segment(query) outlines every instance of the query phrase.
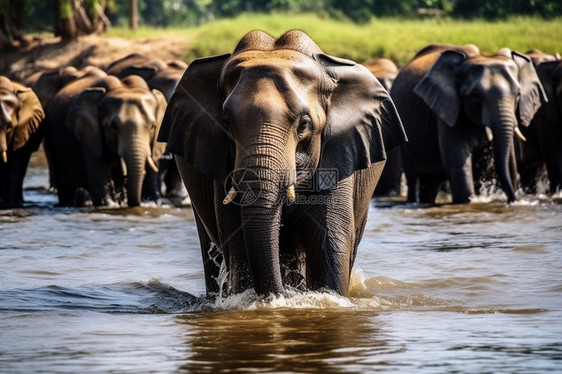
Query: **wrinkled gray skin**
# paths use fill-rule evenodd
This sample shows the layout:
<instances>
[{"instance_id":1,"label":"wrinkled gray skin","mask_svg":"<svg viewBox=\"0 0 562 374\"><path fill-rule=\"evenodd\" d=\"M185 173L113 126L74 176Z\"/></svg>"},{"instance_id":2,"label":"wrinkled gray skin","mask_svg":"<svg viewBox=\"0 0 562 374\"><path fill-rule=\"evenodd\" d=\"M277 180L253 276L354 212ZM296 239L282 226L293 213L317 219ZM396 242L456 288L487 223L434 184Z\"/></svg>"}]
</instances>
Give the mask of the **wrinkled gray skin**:
<instances>
[{"instance_id":1,"label":"wrinkled gray skin","mask_svg":"<svg viewBox=\"0 0 562 374\"><path fill-rule=\"evenodd\" d=\"M188 65L181 61L177 61L164 62L143 54L133 53L110 64L107 68L107 73L123 78L130 75L139 75L146 81L150 88L159 90L163 93L167 101L170 99L178 83ZM159 167L162 189L165 197L173 201L182 201L188 195L183 184L172 155L167 152L160 161Z\"/></svg>"},{"instance_id":2,"label":"wrinkled gray skin","mask_svg":"<svg viewBox=\"0 0 562 374\"><path fill-rule=\"evenodd\" d=\"M375 190L374 196L393 196L401 194L401 179L403 171L402 164L401 153L400 148L396 147L388 152L385 167ZM385 58L377 58L363 63L363 64L379 81L389 93L398 72L398 68L392 60Z\"/></svg>"},{"instance_id":3,"label":"wrinkled gray skin","mask_svg":"<svg viewBox=\"0 0 562 374\"><path fill-rule=\"evenodd\" d=\"M549 184L549 193L554 193L562 189L562 60L560 55L549 55L537 50L533 50L526 53L532 60L549 101L543 104L534 117L529 126L522 126L521 130L527 141L518 140L519 151L518 156L521 185L524 191L533 194L537 192L537 184L546 168Z\"/></svg>"},{"instance_id":4,"label":"wrinkled gray skin","mask_svg":"<svg viewBox=\"0 0 562 374\"><path fill-rule=\"evenodd\" d=\"M403 67L395 80L391 90L391 94L403 121L409 140L402 148L405 173L408 183L408 201L417 201L423 203L433 203L442 182L449 180L453 203L468 203L474 195L473 166L476 162L472 158L474 152L481 152L489 143L486 127L490 129L493 136L493 160L497 178L510 203L515 200L516 180L517 175L514 146L514 132L519 120L524 124L528 124L544 100L544 92L530 59L525 56L507 49L502 49L492 56L483 56L476 46L430 45L418 53L408 64Z\"/></svg>"},{"instance_id":5,"label":"wrinkled gray skin","mask_svg":"<svg viewBox=\"0 0 562 374\"><path fill-rule=\"evenodd\" d=\"M35 93L29 88L11 80L4 76L0 76L0 208L20 207L23 203L23 195L22 191L23 181L31 155L39 147L41 140L41 123L44 116L44 111Z\"/></svg>"},{"instance_id":6,"label":"wrinkled gray skin","mask_svg":"<svg viewBox=\"0 0 562 374\"><path fill-rule=\"evenodd\" d=\"M175 155L179 169L192 201L200 238L208 294L240 292L253 287L258 295L281 294L287 285L309 289L330 289L347 295L351 270L367 217L370 199L384 165L385 151L403 142L405 135L392 101L382 86L363 66L323 54L317 45L302 31L289 31L276 40L262 31L253 31L241 39L233 54L198 59L189 66L169 103L159 137ZM222 257L228 271L225 288L221 290L216 282Z\"/></svg>"},{"instance_id":7,"label":"wrinkled gray skin","mask_svg":"<svg viewBox=\"0 0 562 374\"><path fill-rule=\"evenodd\" d=\"M85 204L82 194L84 190L88 192L94 206L107 205L111 200L120 202L123 196L118 195L126 192L127 206L138 206L143 199L155 200L159 197L156 166L165 146L155 140L166 105L165 99L161 92L149 89L143 79L137 76L128 77L122 80L112 76L105 76L101 78L96 74L89 74L67 85L56 94L49 103L45 125L45 142L50 154L60 206L79 206ZM126 170L122 170L122 165L126 165Z\"/></svg>"}]
</instances>

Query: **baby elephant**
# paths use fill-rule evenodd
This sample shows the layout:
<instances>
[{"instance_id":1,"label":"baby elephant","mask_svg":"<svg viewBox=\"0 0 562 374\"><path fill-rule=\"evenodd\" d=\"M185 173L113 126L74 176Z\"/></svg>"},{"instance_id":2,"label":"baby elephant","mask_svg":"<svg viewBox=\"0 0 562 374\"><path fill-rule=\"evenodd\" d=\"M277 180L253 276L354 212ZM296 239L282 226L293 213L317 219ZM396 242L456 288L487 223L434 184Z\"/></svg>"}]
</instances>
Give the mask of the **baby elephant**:
<instances>
[{"instance_id":1,"label":"baby elephant","mask_svg":"<svg viewBox=\"0 0 562 374\"><path fill-rule=\"evenodd\" d=\"M11 80L4 76L0 76L0 208L5 208L23 205L23 196L22 189L23 181L29 162L31 154L38 149L41 139L40 127L44 116L44 111L36 95L31 89Z\"/></svg>"}]
</instances>

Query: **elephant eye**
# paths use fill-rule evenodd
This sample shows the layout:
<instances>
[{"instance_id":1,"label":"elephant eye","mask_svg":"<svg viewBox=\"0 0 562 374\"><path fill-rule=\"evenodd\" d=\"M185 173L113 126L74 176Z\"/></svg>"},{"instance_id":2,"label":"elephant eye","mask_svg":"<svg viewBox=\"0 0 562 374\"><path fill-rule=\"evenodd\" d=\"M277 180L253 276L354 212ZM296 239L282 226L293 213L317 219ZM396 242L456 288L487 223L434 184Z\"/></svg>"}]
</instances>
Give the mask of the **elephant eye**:
<instances>
[{"instance_id":1,"label":"elephant eye","mask_svg":"<svg viewBox=\"0 0 562 374\"><path fill-rule=\"evenodd\" d=\"M297 128L297 135L299 139L303 139L305 137L311 132L313 123L311 118L310 116L306 114L301 117Z\"/></svg>"}]
</instances>

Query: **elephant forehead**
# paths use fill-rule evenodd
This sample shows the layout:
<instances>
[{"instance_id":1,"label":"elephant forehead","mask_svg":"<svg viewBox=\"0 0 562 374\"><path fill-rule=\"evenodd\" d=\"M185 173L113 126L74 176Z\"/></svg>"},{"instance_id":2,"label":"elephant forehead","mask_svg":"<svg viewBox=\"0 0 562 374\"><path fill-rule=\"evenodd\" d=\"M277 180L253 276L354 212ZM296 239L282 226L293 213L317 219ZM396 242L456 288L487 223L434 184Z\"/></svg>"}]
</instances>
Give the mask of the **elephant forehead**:
<instances>
[{"instance_id":1,"label":"elephant forehead","mask_svg":"<svg viewBox=\"0 0 562 374\"><path fill-rule=\"evenodd\" d=\"M144 112L152 112L156 111L157 105L157 100L151 91L141 90L120 89L114 90L107 93L103 100L103 105L109 107L114 108L114 110L135 107Z\"/></svg>"},{"instance_id":2,"label":"elephant forehead","mask_svg":"<svg viewBox=\"0 0 562 374\"><path fill-rule=\"evenodd\" d=\"M120 100L135 101L145 100L146 98L150 98L154 100L154 97L151 91L143 89L137 89L120 88L109 91L106 95L106 98L116 99Z\"/></svg>"},{"instance_id":3,"label":"elephant forehead","mask_svg":"<svg viewBox=\"0 0 562 374\"><path fill-rule=\"evenodd\" d=\"M299 76L312 79L317 78L319 73L322 71L319 65L311 58L299 52L290 50L275 50L273 51L248 51L236 54L227 63L223 71L223 80L233 76L239 76L242 71L251 69L255 71L261 71L265 74L273 74L285 71L290 71Z\"/></svg>"},{"instance_id":4,"label":"elephant forehead","mask_svg":"<svg viewBox=\"0 0 562 374\"><path fill-rule=\"evenodd\" d=\"M470 76L481 81L486 81L490 83L495 82L497 83L499 78L511 85L517 85L518 77L518 69L517 65L513 60L505 58L485 58L480 57L463 64L460 70L460 74L468 78Z\"/></svg>"}]
</instances>

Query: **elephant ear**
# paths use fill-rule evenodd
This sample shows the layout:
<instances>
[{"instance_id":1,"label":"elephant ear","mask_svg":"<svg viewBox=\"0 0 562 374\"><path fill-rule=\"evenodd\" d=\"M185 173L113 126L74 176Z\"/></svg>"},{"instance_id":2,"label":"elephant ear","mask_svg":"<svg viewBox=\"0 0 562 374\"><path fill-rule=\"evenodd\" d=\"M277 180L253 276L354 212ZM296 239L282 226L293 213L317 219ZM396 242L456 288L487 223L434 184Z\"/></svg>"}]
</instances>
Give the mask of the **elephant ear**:
<instances>
[{"instance_id":1,"label":"elephant ear","mask_svg":"<svg viewBox=\"0 0 562 374\"><path fill-rule=\"evenodd\" d=\"M152 152L151 157L157 166L161 157L164 153L166 149L166 143L164 143L157 141L157 136L159 133L164 115L167 106L167 102L165 96L159 90L153 89L152 92L157 100L156 119L155 125L156 123L155 135L151 146Z\"/></svg>"},{"instance_id":2,"label":"elephant ear","mask_svg":"<svg viewBox=\"0 0 562 374\"><path fill-rule=\"evenodd\" d=\"M105 96L106 89L101 87L94 87L85 90L74 99L69 109L66 121L66 125L71 131L76 138L84 144L91 154L98 158L102 156L103 142L101 128L98 118L98 102Z\"/></svg>"},{"instance_id":3,"label":"elephant ear","mask_svg":"<svg viewBox=\"0 0 562 374\"><path fill-rule=\"evenodd\" d=\"M461 103L456 84L456 77L455 68L467 57L464 53L452 50L448 50L443 52L427 73L422 78L414 88L414 93L420 97L439 118L451 127L455 125L461 108Z\"/></svg>"},{"instance_id":4,"label":"elephant ear","mask_svg":"<svg viewBox=\"0 0 562 374\"><path fill-rule=\"evenodd\" d=\"M357 170L368 168L374 163L386 159L386 152L407 140L400 118L390 96L377 79L363 66L352 61L337 58L320 53L313 55L314 59L324 65L328 73L335 82L337 86L331 94L326 126L323 136L323 146L319 169L328 172L337 171L339 181L351 175ZM319 188L324 189L332 188L334 180L321 178Z\"/></svg>"},{"instance_id":5,"label":"elephant ear","mask_svg":"<svg viewBox=\"0 0 562 374\"><path fill-rule=\"evenodd\" d=\"M17 123L14 130L13 143L13 150L17 150L24 146L29 141L30 137L38 131L45 116L43 108L37 96L31 89L20 85L16 85L16 94L21 103L21 106L18 113Z\"/></svg>"},{"instance_id":6,"label":"elephant ear","mask_svg":"<svg viewBox=\"0 0 562 374\"><path fill-rule=\"evenodd\" d=\"M203 58L193 61L186 70L168 104L158 138L162 142L167 142L167 150L182 157L200 172L222 182L226 179L228 172L229 139L223 124L223 116L222 107L224 99L219 87L219 82L222 69L230 54Z\"/></svg>"},{"instance_id":7,"label":"elephant ear","mask_svg":"<svg viewBox=\"0 0 562 374\"><path fill-rule=\"evenodd\" d=\"M546 94L530 58L527 56L514 51L512 51L512 57L519 68L520 99L519 104L519 116L521 124L525 126L529 126L535 114L543 103L548 102Z\"/></svg>"}]
</instances>

